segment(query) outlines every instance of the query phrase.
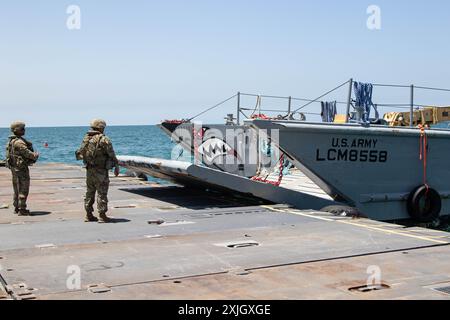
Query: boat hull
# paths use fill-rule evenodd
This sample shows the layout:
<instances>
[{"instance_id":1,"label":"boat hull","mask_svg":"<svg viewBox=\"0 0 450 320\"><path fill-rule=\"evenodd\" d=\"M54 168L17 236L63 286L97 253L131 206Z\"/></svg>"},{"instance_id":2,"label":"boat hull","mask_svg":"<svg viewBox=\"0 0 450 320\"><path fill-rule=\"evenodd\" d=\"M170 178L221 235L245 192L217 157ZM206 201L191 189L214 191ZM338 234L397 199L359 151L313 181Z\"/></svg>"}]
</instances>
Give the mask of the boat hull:
<instances>
[{"instance_id":1,"label":"boat hull","mask_svg":"<svg viewBox=\"0 0 450 320\"><path fill-rule=\"evenodd\" d=\"M335 199L340 199L357 208L369 217L378 220L410 219L407 207L407 199L411 192L425 182L432 188L438 191L442 199L441 216L450 214L450 132L435 130L427 131L428 144L427 155L426 182L424 172L424 164L420 157L420 130L415 129L380 127L382 126L365 127L358 125L344 125L255 120L251 125L269 131L278 129L279 140L278 144L281 150L291 157L294 164L331 196Z\"/></svg>"}]
</instances>

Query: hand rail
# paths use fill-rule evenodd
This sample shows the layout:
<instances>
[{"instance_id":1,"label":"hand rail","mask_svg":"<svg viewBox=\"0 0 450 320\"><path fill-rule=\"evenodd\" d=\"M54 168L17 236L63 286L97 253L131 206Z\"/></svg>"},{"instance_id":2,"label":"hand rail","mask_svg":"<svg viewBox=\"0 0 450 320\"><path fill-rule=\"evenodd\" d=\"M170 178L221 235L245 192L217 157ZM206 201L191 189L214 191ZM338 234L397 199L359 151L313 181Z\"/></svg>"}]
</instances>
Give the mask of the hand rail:
<instances>
[{"instance_id":1,"label":"hand rail","mask_svg":"<svg viewBox=\"0 0 450 320\"><path fill-rule=\"evenodd\" d=\"M253 111L253 116L256 112L260 113L265 112L273 112L284 113L284 115L279 115L285 119L291 115L299 112L309 106L315 103L320 104L323 98L350 83L350 84L354 83L352 78L338 86L314 99L302 98L290 96L266 95L240 92L205 110L190 118L189 121L191 121L206 113L215 109L236 97L237 118L236 119L239 125L241 121L241 115L247 118L249 118L243 111ZM374 83L373 87L380 87L410 89L410 99L409 103L374 103L379 107L387 107L397 109L410 109L412 117L414 110L419 110L426 107L434 107L430 104L418 104L414 102L415 96L415 92L418 90L422 90L446 92L450 92L450 89L422 86L394 84L386 84ZM280 109L266 106L262 107L262 101L269 99L286 100L286 109ZM243 103L243 97L255 97L257 101L256 107L245 107ZM348 101L335 101L339 105L346 105L349 113L353 102L352 97L352 90L349 90ZM295 108L294 103L298 101L307 103ZM308 112L308 114L320 115L320 113Z\"/></svg>"}]
</instances>

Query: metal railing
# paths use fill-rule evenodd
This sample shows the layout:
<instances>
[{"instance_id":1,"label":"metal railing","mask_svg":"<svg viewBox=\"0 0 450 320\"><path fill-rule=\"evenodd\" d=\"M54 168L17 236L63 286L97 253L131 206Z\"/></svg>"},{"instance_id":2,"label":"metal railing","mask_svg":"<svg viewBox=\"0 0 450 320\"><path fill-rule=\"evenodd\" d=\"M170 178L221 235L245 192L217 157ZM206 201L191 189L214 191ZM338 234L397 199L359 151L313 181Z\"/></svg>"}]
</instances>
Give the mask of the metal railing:
<instances>
[{"instance_id":1,"label":"metal railing","mask_svg":"<svg viewBox=\"0 0 450 320\"><path fill-rule=\"evenodd\" d=\"M274 112L279 113L278 118L283 119L287 119L291 116L297 113L301 113L305 115L315 115L320 116L322 112L305 112L304 110L309 106L316 103L320 104L325 97L348 85L348 94L345 101L336 101L336 105L341 105L346 107L346 124L350 119L351 108L354 107L353 92L354 79L351 79L326 92L315 99L301 98L290 96L265 95L239 92L236 94L205 110L188 120L192 120L236 98L236 120L237 124L241 124L241 115L248 119L256 115L260 115L266 112ZM374 83L373 87L379 87L403 89L408 89L410 98L408 103L373 103L378 107L386 107L396 109L401 109L405 110L409 109L410 113L410 126L414 127L414 111L432 105L415 104L415 95L417 90L437 91L450 93L450 89L411 85L387 84L382 84ZM284 100L282 107L262 106L267 99ZM244 106L243 97L252 97L256 99L255 107ZM296 102L302 102L301 106L295 106ZM245 114L249 111L253 111L251 115Z\"/></svg>"}]
</instances>

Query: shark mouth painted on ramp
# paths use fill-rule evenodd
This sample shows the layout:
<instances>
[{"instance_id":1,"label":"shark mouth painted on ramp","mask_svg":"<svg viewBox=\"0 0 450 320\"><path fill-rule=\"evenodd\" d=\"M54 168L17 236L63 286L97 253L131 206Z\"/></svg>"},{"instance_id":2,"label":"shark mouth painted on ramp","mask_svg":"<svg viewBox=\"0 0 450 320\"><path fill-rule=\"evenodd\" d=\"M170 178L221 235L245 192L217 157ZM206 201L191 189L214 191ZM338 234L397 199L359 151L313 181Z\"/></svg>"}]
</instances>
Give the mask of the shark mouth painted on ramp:
<instances>
[{"instance_id":1,"label":"shark mouth painted on ramp","mask_svg":"<svg viewBox=\"0 0 450 320\"><path fill-rule=\"evenodd\" d=\"M204 158L207 162L212 163L216 161L220 157L224 157L230 155L236 157L239 161L240 158L237 152L223 140L216 138L210 138L205 141L198 147L198 151Z\"/></svg>"}]
</instances>

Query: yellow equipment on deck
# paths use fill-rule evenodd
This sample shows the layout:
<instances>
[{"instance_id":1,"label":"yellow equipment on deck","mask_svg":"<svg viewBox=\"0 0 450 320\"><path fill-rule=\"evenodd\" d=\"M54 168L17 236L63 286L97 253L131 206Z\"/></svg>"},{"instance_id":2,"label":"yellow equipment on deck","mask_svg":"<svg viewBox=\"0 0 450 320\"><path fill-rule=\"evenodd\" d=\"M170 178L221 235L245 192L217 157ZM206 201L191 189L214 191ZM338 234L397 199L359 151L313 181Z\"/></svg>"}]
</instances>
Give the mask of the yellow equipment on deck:
<instances>
[{"instance_id":1,"label":"yellow equipment on deck","mask_svg":"<svg viewBox=\"0 0 450 320\"><path fill-rule=\"evenodd\" d=\"M344 114L337 114L335 117L334 123L336 123L345 124L347 119L346 115Z\"/></svg>"},{"instance_id":2,"label":"yellow equipment on deck","mask_svg":"<svg viewBox=\"0 0 450 320\"><path fill-rule=\"evenodd\" d=\"M442 122L450 121L450 107L424 107L426 108L413 112L413 126L422 125L433 125ZM410 126L410 112L392 112L384 114L384 120L388 122L389 126L393 127L400 126Z\"/></svg>"}]
</instances>

